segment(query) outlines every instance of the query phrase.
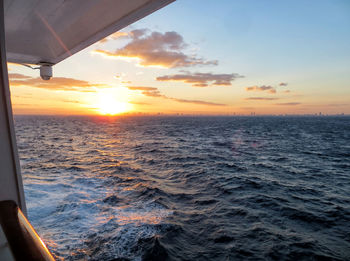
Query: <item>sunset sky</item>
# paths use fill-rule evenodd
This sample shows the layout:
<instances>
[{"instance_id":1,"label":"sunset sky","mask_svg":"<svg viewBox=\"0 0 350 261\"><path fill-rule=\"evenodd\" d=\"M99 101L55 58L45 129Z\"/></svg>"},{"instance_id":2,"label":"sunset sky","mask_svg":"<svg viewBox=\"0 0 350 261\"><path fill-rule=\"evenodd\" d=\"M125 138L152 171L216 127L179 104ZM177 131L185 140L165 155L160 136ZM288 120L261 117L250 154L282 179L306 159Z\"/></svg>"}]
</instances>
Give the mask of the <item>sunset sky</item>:
<instances>
[{"instance_id":1,"label":"sunset sky","mask_svg":"<svg viewBox=\"0 0 350 261\"><path fill-rule=\"evenodd\" d=\"M9 64L9 73L13 107L16 114L117 114L121 113L208 114L311 114L320 112L327 114L350 113L350 0L281 1L177 0L177 1L63 61L53 67L54 79L45 82L39 78L39 71L19 65Z\"/></svg>"}]
</instances>

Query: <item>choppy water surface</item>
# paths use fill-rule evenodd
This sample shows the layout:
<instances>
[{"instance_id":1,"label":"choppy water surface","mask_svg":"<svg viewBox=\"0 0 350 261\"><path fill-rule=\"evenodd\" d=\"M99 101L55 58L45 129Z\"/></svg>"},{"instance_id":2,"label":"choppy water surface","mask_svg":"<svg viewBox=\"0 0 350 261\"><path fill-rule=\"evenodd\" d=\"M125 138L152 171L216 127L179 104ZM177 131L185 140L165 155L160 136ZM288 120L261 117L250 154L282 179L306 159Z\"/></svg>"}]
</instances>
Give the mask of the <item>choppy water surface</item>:
<instances>
[{"instance_id":1,"label":"choppy water surface","mask_svg":"<svg viewBox=\"0 0 350 261\"><path fill-rule=\"evenodd\" d=\"M29 211L29 219L58 259L75 260L294 260L350 260L350 117L126 117L118 118L17 116L15 120L27 203Z\"/></svg>"}]
</instances>

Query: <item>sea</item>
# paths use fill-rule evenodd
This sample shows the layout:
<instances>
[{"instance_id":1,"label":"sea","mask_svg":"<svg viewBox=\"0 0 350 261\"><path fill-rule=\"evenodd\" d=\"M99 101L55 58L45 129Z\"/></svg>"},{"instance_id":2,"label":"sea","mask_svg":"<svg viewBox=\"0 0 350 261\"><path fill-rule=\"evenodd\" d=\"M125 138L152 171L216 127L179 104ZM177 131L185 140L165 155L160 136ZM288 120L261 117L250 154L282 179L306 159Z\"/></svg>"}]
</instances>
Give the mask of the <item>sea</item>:
<instances>
[{"instance_id":1,"label":"sea","mask_svg":"<svg viewBox=\"0 0 350 261\"><path fill-rule=\"evenodd\" d=\"M350 117L346 116L293 116L258 116L254 117L230 116L120 116L113 117L93 116L15 116L15 126L29 220L47 245L57 260L112 260L116 261L137 260L350 260Z\"/></svg>"}]
</instances>

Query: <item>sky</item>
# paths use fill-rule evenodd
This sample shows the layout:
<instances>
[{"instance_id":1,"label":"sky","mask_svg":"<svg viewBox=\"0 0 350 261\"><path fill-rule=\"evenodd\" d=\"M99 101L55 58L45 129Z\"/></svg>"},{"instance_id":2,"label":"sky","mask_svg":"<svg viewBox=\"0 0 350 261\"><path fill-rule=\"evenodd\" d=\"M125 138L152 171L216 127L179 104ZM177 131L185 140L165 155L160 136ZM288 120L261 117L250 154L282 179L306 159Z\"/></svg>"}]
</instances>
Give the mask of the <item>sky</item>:
<instances>
[{"instance_id":1,"label":"sky","mask_svg":"<svg viewBox=\"0 0 350 261\"><path fill-rule=\"evenodd\" d=\"M39 79L39 71L15 64L8 64L12 103L15 114L74 115L101 114L105 115L132 114L250 115L281 114L350 114L350 0L289 0L285 1L239 0L178 0L173 3L55 65L53 69L54 77L49 82Z\"/></svg>"}]
</instances>

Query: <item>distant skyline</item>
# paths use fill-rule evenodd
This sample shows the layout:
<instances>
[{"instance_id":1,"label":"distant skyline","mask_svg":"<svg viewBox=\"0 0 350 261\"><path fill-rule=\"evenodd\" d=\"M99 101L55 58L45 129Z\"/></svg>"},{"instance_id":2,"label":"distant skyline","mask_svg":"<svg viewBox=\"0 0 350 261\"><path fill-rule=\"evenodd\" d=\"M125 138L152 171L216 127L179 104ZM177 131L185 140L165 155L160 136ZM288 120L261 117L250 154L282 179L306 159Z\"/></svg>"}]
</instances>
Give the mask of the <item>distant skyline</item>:
<instances>
[{"instance_id":1,"label":"distant skyline","mask_svg":"<svg viewBox=\"0 0 350 261\"><path fill-rule=\"evenodd\" d=\"M39 79L39 72L20 65L9 64L9 72L12 102L15 114L66 114L71 115L136 113L157 114L206 114L221 115L234 114L238 115L283 114L350 114L350 2L346 0L310 1L235 1L225 0L218 2L206 0L179 0L87 48L53 67L54 76L49 82Z\"/></svg>"}]
</instances>

